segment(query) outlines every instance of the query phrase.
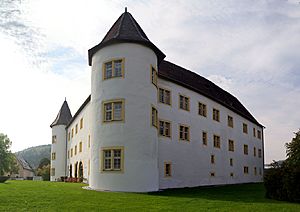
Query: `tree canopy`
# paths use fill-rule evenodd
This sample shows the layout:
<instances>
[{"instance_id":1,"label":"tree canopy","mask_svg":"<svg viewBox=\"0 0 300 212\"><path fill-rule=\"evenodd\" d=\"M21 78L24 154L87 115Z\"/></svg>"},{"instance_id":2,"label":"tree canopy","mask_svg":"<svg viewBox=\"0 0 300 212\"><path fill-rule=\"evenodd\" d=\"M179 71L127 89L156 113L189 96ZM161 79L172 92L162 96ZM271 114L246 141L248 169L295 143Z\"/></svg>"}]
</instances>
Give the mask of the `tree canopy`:
<instances>
[{"instance_id":1,"label":"tree canopy","mask_svg":"<svg viewBox=\"0 0 300 212\"><path fill-rule=\"evenodd\" d=\"M0 133L0 176L4 175L6 173L15 172L16 170L16 161L15 157L11 151L9 150L11 146L12 143L8 137L2 133Z\"/></svg>"},{"instance_id":2,"label":"tree canopy","mask_svg":"<svg viewBox=\"0 0 300 212\"><path fill-rule=\"evenodd\" d=\"M287 159L286 162L288 165L295 166L300 166L300 129L299 131L295 133L294 132L295 136L290 143L286 143L285 145L287 150L286 151L287 155Z\"/></svg>"}]
</instances>

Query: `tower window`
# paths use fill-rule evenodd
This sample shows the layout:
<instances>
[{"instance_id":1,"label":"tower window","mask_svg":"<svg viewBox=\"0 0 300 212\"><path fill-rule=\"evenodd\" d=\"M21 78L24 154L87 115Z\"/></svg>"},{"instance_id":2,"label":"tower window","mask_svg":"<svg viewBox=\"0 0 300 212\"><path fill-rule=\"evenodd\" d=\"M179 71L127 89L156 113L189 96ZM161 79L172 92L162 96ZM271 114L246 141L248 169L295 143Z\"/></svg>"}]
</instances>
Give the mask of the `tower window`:
<instances>
[{"instance_id":1,"label":"tower window","mask_svg":"<svg viewBox=\"0 0 300 212\"><path fill-rule=\"evenodd\" d=\"M169 105L171 105L171 91L161 88L159 88L159 102L162 103Z\"/></svg>"},{"instance_id":2,"label":"tower window","mask_svg":"<svg viewBox=\"0 0 300 212\"><path fill-rule=\"evenodd\" d=\"M54 160L56 160L56 153L54 151L51 155L51 159Z\"/></svg>"},{"instance_id":3,"label":"tower window","mask_svg":"<svg viewBox=\"0 0 300 212\"><path fill-rule=\"evenodd\" d=\"M172 171L171 162L165 162L164 165L164 176L167 177L171 177L172 175Z\"/></svg>"},{"instance_id":4,"label":"tower window","mask_svg":"<svg viewBox=\"0 0 300 212\"><path fill-rule=\"evenodd\" d=\"M157 127L158 121L158 112L156 108L152 107L151 112L151 122L152 126Z\"/></svg>"},{"instance_id":5,"label":"tower window","mask_svg":"<svg viewBox=\"0 0 300 212\"><path fill-rule=\"evenodd\" d=\"M168 121L160 120L159 123L159 133L161 136L170 137L171 137L171 123Z\"/></svg>"},{"instance_id":6,"label":"tower window","mask_svg":"<svg viewBox=\"0 0 300 212\"><path fill-rule=\"evenodd\" d=\"M124 77L124 58L122 59L116 59L109 61L105 63L104 62L103 69L103 78L104 80L117 77Z\"/></svg>"},{"instance_id":7,"label":"tower window","mask_svg":"<svg viewBox=\"0 0 300 212\"><path fill-rule=\"evenodd\" d=\"M80 129L84 128L83 127L83 118L81 118L80 121Z\"/></svg>"},{"instance_id":8,"label":"tower window","mask_svg":"<svg viewBox=\"0 0 300 212\"><path fill-rule=\"evenodd\" d=\"M119 121L123 121L124 119L124 100L122 99L118 100L113 100L107 101L103 103L103 120L104 122Z\"/></svg>"},{"instance_id":9,"label":"tower window","mask_svg":"<svg viewBox=\"0 0 300 212\"><path fill-rule=\"evenodd\" d=\"M117 147L111 148L110 147L102 149L102 171L121 171L123 170L124 156L124 148L122 147Z\"/></svg>"},{"instance_id":10,"label":"tower window","mask_svg":"<svg viewBox=\"0 0 300 212\"><path fill-rule=\"evenodd\" d=\"M53 136L52 137L52 144L55 144L57 141L57 136L55 135Z\"/></svg>"},{"instance_id":11,"label":"tower window","mask_svg":"<svg viewBox=\"0 0 300 212\"><path fill-rule=\"evenodd\" d=\"M80 142L79 145L79 152L82 152L82 142Z\"/></svg>"},{"instance_id":12,"label":"tower window","mask_svg":"<svg viewBox=\"0 0 300 212\"><path fill-rule=\"evenodd\" d=\"M151 64L151 80L152 84L154 84L157 88L157 80L158 76L156 75L158 75L156 70Z\"/></svg>"}]
</instances>

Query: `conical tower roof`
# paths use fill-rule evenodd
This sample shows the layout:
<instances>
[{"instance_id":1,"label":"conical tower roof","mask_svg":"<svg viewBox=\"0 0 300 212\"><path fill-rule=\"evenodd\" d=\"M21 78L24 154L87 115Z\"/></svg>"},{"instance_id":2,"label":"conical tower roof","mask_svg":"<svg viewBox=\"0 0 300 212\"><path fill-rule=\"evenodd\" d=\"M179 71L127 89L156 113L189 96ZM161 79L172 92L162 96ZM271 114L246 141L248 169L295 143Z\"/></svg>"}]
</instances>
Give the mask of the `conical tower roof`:
<instances>
[{"instance_id":1,"label":"conical tower roof","mask_svg":"<svg viewBox=\"0 0 300 212\"><path fill-rule=\"evenodd\" d=\"M53 126L60 125L67 125L72 118L71 112L68 105L67 101L65 100L59 111L59 112L56 118L50 126L52 128Z\"/></svg>"},{"instance_id":2,"label":"conical tower roof","mask_svg":"<svg viewBox=\"0 0 300 212\"><path fill-rule=\"evenodd\" d=\"M117 20L110 29L104 38L99 44L88 50L89 60L89 65L93 64L92 63L92 57L97 51L106 46L111 44L120 43L137 43L146 46L150 48L156 53L158 60L158 64L165 58L165 54L154 45L148 38L142 29L130 13L129 13L126 8L125 11Z\"/></svg>"}]
</instances>

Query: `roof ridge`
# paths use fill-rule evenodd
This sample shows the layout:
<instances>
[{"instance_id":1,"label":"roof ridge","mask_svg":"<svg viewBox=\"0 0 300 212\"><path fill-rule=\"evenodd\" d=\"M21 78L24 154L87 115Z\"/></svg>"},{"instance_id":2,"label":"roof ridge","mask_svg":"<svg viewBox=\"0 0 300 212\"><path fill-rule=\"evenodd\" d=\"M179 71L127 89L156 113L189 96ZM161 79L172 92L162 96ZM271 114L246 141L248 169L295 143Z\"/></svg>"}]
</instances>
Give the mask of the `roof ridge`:
<instances>
[{"instance_id":1,"label":"roof ridge","mask_svg":"<svg viewBox=\"0 0 300 212\"><path fill-rule=\"evenodd\" d=\"M124 12L120 18L121 18L120 23L118 27L118 29L117 34L113 37L115 38L119 37L120 33L121 27L123 23L125 15L126 12Z\"/></svg>"}]
</instances>

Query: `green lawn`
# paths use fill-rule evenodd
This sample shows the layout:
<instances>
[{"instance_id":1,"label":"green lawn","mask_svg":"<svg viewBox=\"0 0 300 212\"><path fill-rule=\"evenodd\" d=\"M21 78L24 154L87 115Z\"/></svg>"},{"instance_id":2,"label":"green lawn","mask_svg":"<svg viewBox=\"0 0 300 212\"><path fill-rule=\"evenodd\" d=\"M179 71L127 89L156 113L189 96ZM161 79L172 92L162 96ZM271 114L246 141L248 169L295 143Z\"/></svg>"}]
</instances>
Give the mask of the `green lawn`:
<instances>
[{"instance_id":1,"label":"green lawn","mask_svg":"<svg viewBox=\"0 0 300 212\"><path fill-rule=\"evenodd\" d=\"M264 189L263 184L256 184L234 185L211 188L199 188L177 189L160 192L140 194L136 193L106 192L100 192L85 190L81 188L85 184L29 181L8 181L0 186L0 211L96 211L208 211L206 210L220 211L300 211L300 204L295 204L271 200L264 198Z\"/></svg>"}]
</instances>

